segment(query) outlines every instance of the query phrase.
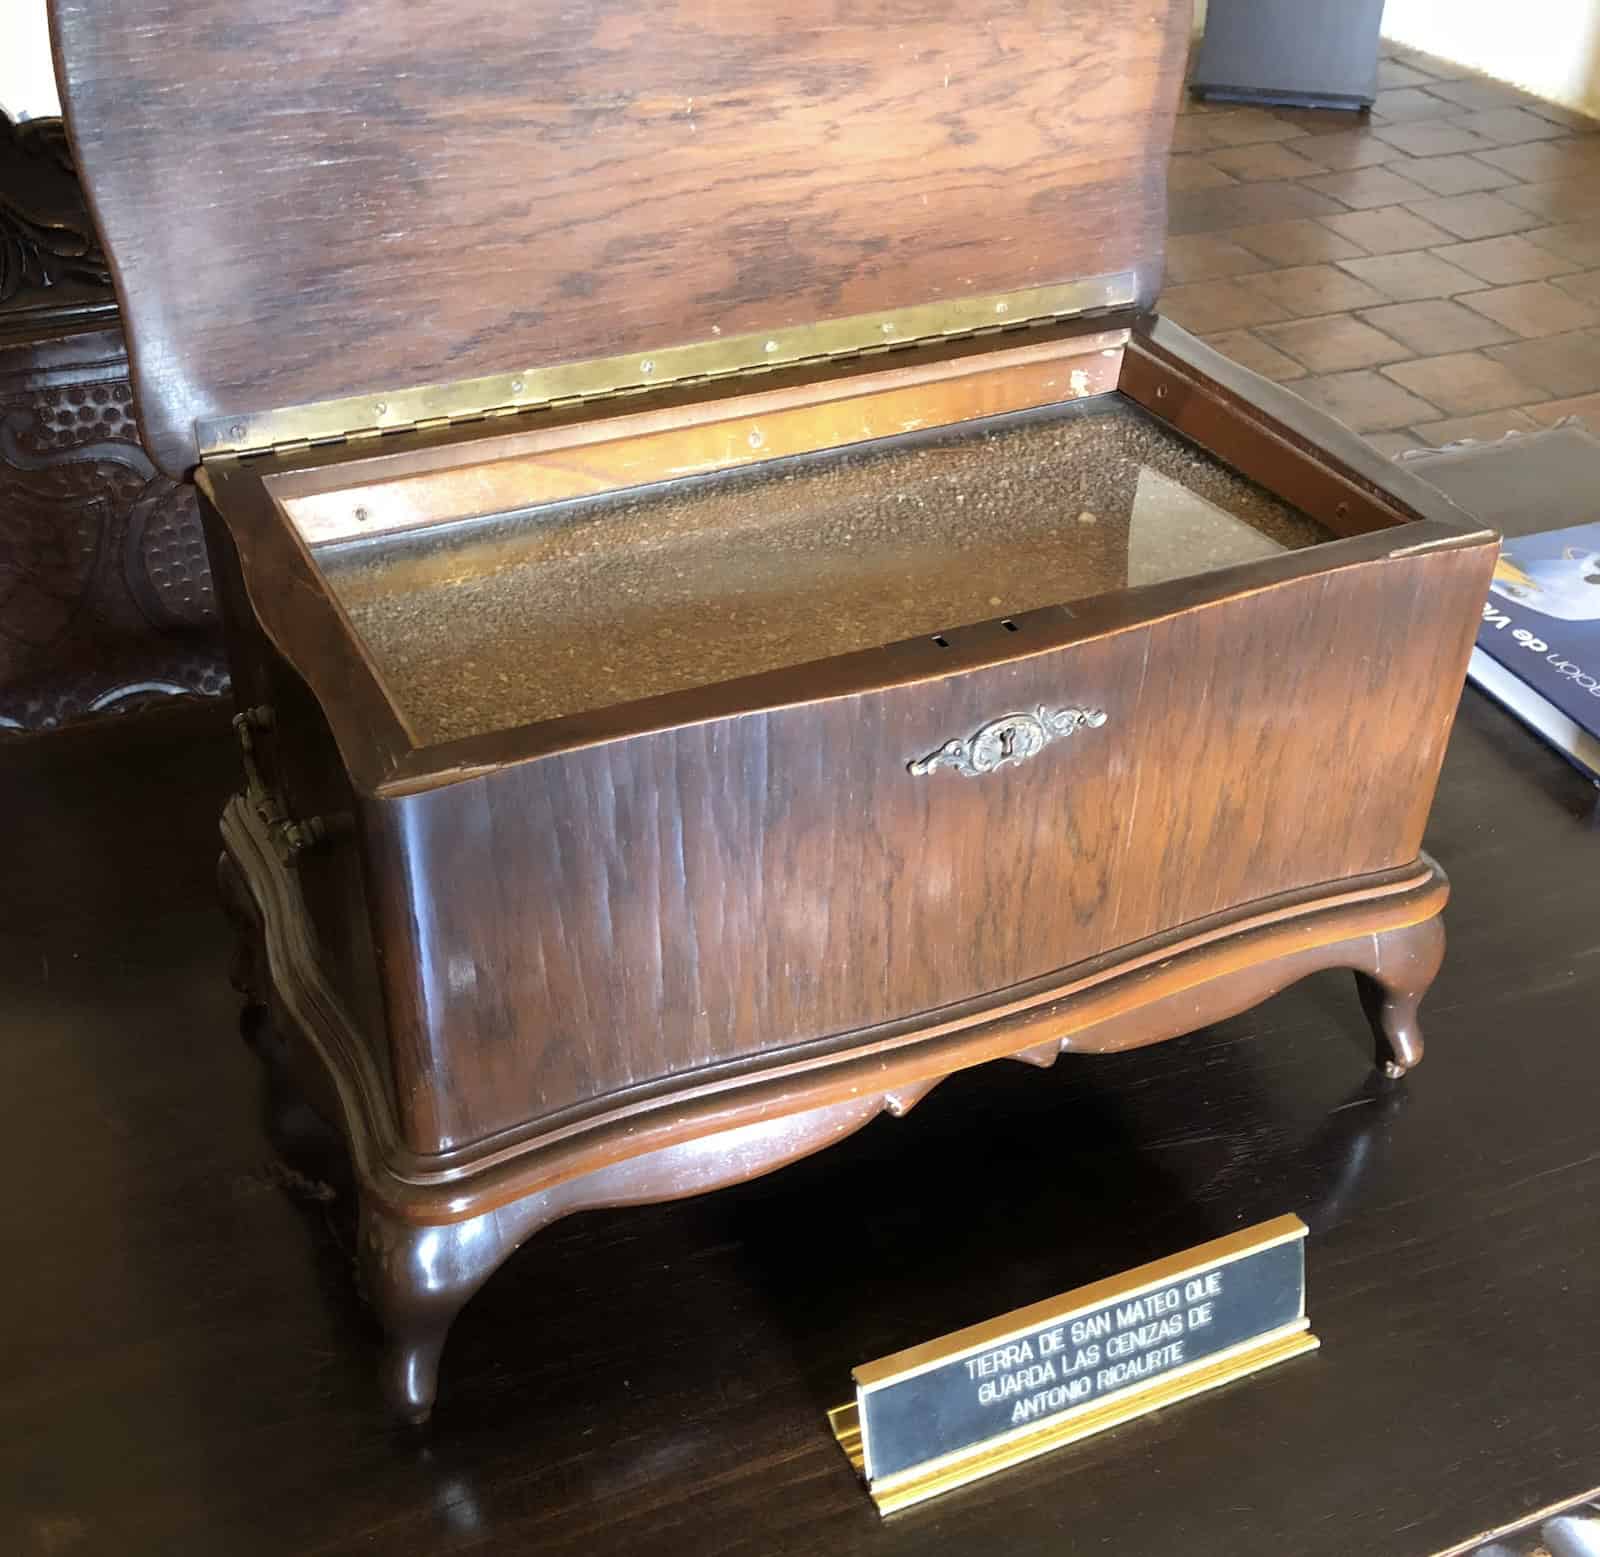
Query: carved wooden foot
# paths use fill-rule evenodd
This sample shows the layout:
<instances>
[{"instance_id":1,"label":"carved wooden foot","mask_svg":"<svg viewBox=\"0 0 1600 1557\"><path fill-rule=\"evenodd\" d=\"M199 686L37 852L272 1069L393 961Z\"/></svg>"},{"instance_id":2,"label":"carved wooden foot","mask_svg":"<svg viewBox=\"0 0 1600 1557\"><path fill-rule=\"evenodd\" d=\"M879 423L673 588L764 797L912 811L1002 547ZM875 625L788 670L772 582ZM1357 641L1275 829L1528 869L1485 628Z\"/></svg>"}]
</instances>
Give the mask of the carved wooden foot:
<instances>
[{"instance_id":1,"label":"carved wooden foot","mask_svg":"<svg viewBox=\"0 0 1600 1557\"><path fill-rule=\"evenodd\" d=\"M1424 1046L1417 1009L1442 964L1445 942L1442 920L1437 915L1413 925L1380 933L1372 938L1372 965L1356 969L1357 986L1375 1038L1378 1063L1387 1077L1399 1078L1414 1068L1423 1058Z\"/></svg>"},{"instance_id":2,"label":"carved wooden foot","mask_svg":"<svg viewBox=\"0 0 1600 1557\"><path fill-rule=\"evenodd\" d=\"M462 1307L506 1258L531 1236L573 1211L672 1200L741 1181L796 1160L858 1128L884 1108L903 1113L928 1089L925 1085L894 1094L874 1094L808 1113L767 1120L618 1162L464 1221L436 1226L409 1224L362 1200L359 1263L363 1282L386 1336L381 1382L392 1413L410 1424L426 1422L434 1403L439 1360L450 1325Z\"/></svg>"},{"instance_id":3,"label":"carved wooden foot","mask_svg":"<svg viewBox=\"0 0 1600 1557\"><path fill-rule=\"evenodd\" d=\"M535 1205L523 1204L448 1225L420 1226L402 1222L364 1203L361 1212L359 1262L364 1287L386 1336L380 1368L383 1391L393 1416L413 1425L427 1421L435 1401L439 1360L450 1326L466 1302L530 1232L547 1220Z\"/></svg>"}]
</instances>

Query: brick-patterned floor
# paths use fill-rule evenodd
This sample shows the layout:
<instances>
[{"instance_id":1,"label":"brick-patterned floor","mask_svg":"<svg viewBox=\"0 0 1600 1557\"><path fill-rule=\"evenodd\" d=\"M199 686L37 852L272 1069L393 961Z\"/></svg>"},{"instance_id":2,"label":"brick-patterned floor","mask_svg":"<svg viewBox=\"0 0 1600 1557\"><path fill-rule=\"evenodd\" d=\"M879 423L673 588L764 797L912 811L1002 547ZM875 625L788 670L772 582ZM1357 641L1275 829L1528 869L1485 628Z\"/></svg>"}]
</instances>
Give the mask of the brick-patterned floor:
<instances>
[{"instance_id":1,"label":"brick-patterned floor","mask_svg":"<svg viewBox=\"0 0 1600 1557\"><path fill-rule=\"evenodd\" d=\"M1386 452L1536 427L1576 413L1600 428L1600 124L1444 62L1386 44L1376 105L1369 116L1184 101L1169 182L1170 236L1162 311L1227 354L1324 406Z\"/></svg>"}]
</instances>

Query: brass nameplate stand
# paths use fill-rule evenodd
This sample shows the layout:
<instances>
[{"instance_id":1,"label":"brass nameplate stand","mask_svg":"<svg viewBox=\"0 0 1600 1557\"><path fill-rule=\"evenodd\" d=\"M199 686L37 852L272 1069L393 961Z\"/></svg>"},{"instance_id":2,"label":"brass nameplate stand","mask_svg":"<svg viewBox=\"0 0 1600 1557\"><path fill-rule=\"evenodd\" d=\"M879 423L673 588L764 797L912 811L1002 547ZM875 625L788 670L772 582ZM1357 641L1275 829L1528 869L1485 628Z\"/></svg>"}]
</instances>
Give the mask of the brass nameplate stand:
<instances>
[{"instance_id":1,"label":"brass nameplate stand","mask_svg":"<svg viewBox=\"0 0 1600 1557\"><path fill-rule=\"evenodd\" d=\"M856 1368L856 1400L829 1412L830 1426L883 1515L897 1511L1028 1459L1317 1348L1319 1340L1309 1333L1304 1301L1304 1223L1290 1214Z\"/></svg>"}]
</instances>

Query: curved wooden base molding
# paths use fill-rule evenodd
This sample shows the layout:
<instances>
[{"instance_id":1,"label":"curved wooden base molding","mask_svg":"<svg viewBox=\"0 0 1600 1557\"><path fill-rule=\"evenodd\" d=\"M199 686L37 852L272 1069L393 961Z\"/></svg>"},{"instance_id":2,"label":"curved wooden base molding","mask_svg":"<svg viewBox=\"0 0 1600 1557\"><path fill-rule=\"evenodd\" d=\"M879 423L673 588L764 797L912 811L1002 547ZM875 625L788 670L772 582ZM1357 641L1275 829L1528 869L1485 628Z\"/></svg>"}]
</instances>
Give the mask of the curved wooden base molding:
<instances>
[{"instance_id":1,"label":"curved wooden base molding","mask_svg":"<svg viewBox=\"0 0 1600 1557\"><path fill-rule=\"evenodd\" d=\"M1431 860L1250 905L972 1002L606 1098L600 1106L555 1115L448 1155L422 1159L402 1149L372 1051L323 977L293 872L278 861L259 818L238 798L225 811L219 872L223 895L246 943L239 978L265 1001L282 1038L287 1061L312 1098L338 1123L351 1149L362 1205L361 1261L364 1280L389 1339L383 1370L386 1393L398 1416L423 1421L432 1406L440 1351L454 1314L512 1251L539 1229L574 1211L682 1198L772 1171L858 1130L882 1110L901 1116L951 1073L1001 1057L1049 1066L1061 1052L1104 1053L1159 1042L1237 1014L1314 970L1354 969L1385 1073L1400 1076L1422 1058L1416 1008L1441 964L1447 882Z\"/></svg>"},{"instance_id":2,"label":"curved wooden base molding","mask_svg":"<svg viewBox=\"0 0 1600 1557\"><path fill-rule=\"evenodd\" d=\"M536 1232L571 1212L685 1198L770 1172L852 1134L891 1103L875 1095L852 1103L738 1128L641 1157L629 1158L459 1222L421 1225L388 1214L363 1192L359 1258L363 1284L387 1337L379 1372L385 1398L394 1416L417 1425L430 1416L436 1389L438 1362L450 1324L463 1305L511 1253Z\"/></svg>"}]
</instances>

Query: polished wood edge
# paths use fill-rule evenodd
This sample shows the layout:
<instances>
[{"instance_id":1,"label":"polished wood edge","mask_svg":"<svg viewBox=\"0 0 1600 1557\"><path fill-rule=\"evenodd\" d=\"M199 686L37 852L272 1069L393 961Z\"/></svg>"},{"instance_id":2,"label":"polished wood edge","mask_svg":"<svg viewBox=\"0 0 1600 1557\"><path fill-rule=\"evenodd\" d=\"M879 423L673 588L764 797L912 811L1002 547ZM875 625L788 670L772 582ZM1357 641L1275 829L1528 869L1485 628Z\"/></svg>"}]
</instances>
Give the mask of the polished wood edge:
<instances>
[{"instance_id":1,"label":"polished wood edge","mask_svg":"<svg viewBox=\"0 0 1600 1557\"><path fill-rule=\"evenodd\" d=\"M1463 543L1495 539L1495 534L1422 479L1381 454L1350 428L1293 392L1227 358L1170 321L1152 315L1138 321L1125 356L1119 389L1176 429L1215 452L1239 470L1339 534L1358 534L1424 519L1458 535Z\"/></svg>"},{"instance_id":2,"label":"polished wood edge","mask_svg":"<svg viewBox=\"0 0 1600 1557\"><path fill-rule=\"evenodd\" d=\"M314 491L295 492L290 478L268 478L267 484L289 521L309 545L365 539L677 479L769 463L773 460L1090 397L1116 388L1126 330L1017 345L980 356L923 360L855 377L820 379L786 389L752 391L670 412L658 410L557 425L523 434L517 453L465 461L452 467L366 479Z\"/></svg>"},{"instance_id":3,"label":"polished wood edge","mask_svg":"<svg viewBox=\"0 0 1600 1557\"><path fill-rule=\"evenodd\" d=\"M240 932L258 937L264 958L255 968L262 987L253 991L275 1011L301 1084L309 1097L332 1109L350 1144L359 1175L368 1174L374 1152L393 1150L398 1134L385 1082L350 1013L321 973L313 927L296 879L275 853L261 818L244 795L236 795L225 806L219 826L223 848L218 863L218 886L224 909ZM249 965L248 957L239 957L235 966ZM305 1059L315 1062L306 1074Z\"/></svg>"},{"instance_id":4,"label":"polished wood edge","mask_svg":"<svg viewBox=\"0 0 1600 1557\"><path fill-rule=\"evenodd\" d=\"M222 831L227 861L264 940L272 1004L330 1079L364 1192L389 1214L417 1223L458 1221L616 1164L657 1155L722 1132L871 1100L869 1112L905 1113L946 1075L1005 1056L1048 1065L1060 1051L1105 1052L1156 1042L1239 1012L1319 965L1379 970L1381 937L1438 916L1449 894L1446 878L1426 855L1404 870L1328 884L1250 905L1016 987L882 1028L850 1033L612 1097L562 1122L549 1119L443 1156L422 1158L403 1150L383 1086L351 1019L322 976L292 871L278 862L253 811L238 798L224 812Z\"/></svg>"},{"instance_id":5,"label":"polished wood edge","mask_svg":"<svg viewBox=\"0 0 1600 1557\"><path fill-rule=\"evenodd\" d=\"M1415 551L1496 544L1489 534L1461 537L1453 529L1419 520L1407 528L1403 546L1391 530L1374 531L1162 583L1121 590L946 630L942 646L923 635L870 649L470 737L414 751L396 761L372 792L383 798L399 798L482 777L523 762L657 732L937 682L966 673L1020 663L1070 647L1144 629L1183 614L1224 605L1341 569L1379 565Z\"/></svg>"},{"instance_id":6,"label":"polished wood edge","mask_svg":"<svg viewBox=\"0 0 1600 1557\"><path fill-rule=\"evenodd\" d=\"M324 712L355 792L367 793L417 748L414 736L400 716L397 700L389 693L366 644L319 574L306 546L280 516L271 498L260 485L235 487L224 507L211 473L202 469L196 476L200 510L210 549L224 543L232 550L256 626L286 664L306 683Z\"/></svg>"}]
</instances>

